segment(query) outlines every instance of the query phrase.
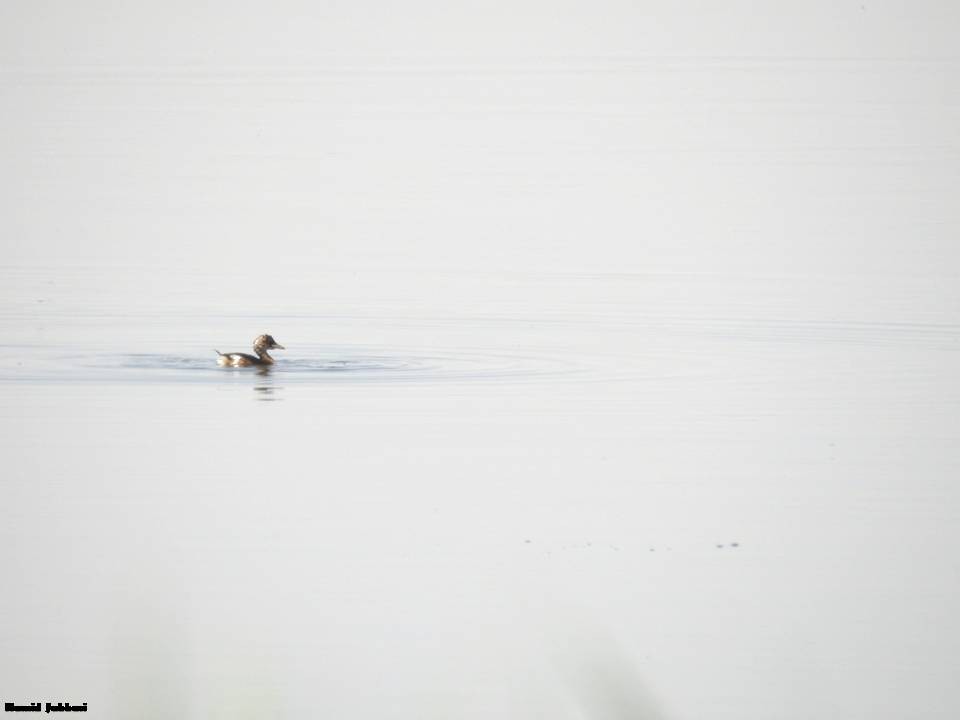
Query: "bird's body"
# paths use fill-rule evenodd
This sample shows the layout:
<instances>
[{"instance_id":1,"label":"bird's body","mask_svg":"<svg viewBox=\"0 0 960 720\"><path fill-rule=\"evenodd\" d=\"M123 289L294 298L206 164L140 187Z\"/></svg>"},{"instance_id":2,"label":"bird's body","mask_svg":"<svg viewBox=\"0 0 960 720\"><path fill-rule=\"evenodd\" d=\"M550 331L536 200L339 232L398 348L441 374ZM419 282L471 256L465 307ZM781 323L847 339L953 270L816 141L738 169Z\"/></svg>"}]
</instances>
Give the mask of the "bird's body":
<instances>
[{"instance_id":1,"label":"bird's body","mask_svg":"<svg viewBox=\"0 0 960 720\"><path fill-rule=\"evenodd\" d=\"M217 361L219 365L227 367L242 367L269 364L273 363L272 359L267 363L257 357L244 353L220 353Z\"/></svg>"},{"instance_id":2,"label":"bird's body","mask_svg":"<svg viewBox=\"0 0 960 720\"><path fill-rule=\"evenodd\" d=\"M268 334L264 334L257 337L252 345L256 356L244 353L222 353L218 350L214 351L218 353L217 364L224 367L248 367L255 366L262 367L274 364L274 359L269 355L268 350L273 348L286 349L278 343Z\"/></svg>"}]
</instances>

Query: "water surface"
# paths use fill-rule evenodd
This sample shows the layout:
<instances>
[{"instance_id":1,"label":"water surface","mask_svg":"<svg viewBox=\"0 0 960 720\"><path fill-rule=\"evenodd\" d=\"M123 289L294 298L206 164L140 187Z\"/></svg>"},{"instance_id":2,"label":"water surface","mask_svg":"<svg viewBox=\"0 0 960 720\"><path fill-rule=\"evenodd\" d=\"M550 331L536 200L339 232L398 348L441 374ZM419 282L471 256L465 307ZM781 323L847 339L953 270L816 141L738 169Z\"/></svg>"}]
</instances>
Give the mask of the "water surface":
<instances>
[{"instance_id":1,"label":"water surface","mask_svg":"<svg viewBox=\"0 0 960 720\"><path fill-rule=\"evenodd\" d=\"M960 583L956 570L960 452L957 75L951 12L909 15L868 4L784 13L760 8L537 8L535 3L485 8L483 16L412 5L395 14L343 8L268 14L207 4L179 13L72 4L47 13L8 3L0 23L0 238L0 457L0 575L0 668L5 702L89 702L91 718L820 718L956 718ZM286 346L269 372L216 367L214 349L243 352L264 331Z\"/></svg>"}]
</instances>

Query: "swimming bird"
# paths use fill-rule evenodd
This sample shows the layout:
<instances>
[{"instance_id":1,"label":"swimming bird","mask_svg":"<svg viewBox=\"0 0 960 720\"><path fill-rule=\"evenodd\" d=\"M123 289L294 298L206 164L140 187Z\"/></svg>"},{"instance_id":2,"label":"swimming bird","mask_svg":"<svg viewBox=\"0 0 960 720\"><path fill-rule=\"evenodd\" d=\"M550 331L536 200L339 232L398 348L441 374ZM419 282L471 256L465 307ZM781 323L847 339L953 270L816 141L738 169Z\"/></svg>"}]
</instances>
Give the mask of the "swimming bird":
<instances>
[{"instance_id":1,"label":"swimming bird","mask_svg":"<svg viewBox=\"0 0 960 720\"><path fill-rule=\"evenodd\" d=\"M267 351L274 348L281 349L286 349L274 340L270 334L262 334L254 340L253 347L256 357L245 353L222 353L218 350L214 350L218 355L217 362L219 366L228 367L268 366L274 364L274 360Z\"/></svg>"}]
</instances>

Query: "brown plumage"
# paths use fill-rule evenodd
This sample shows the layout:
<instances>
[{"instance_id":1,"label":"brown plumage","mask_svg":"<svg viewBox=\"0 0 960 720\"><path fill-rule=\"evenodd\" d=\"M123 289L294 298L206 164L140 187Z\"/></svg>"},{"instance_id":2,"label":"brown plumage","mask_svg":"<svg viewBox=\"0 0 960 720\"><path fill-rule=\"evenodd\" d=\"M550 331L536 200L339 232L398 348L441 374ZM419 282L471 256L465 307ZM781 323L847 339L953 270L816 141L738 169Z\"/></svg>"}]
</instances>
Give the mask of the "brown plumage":
<instances>
[{"instance_id":1,"label":"brown plumage","mask_svg":"<svg viewBox=\"0 0 960 720\"><path fill-rule=\"evenodd\" d=\"M267 366L274 364L274 360L267 351L274 348L281 349L286 349L274 340L272 336L268 334L259 335L254 341L253 346L256 356L243 353L222 353L218 350L214 351L218 354L217 364L221 366L228 367Z\"/></svg>"}]
</instances>

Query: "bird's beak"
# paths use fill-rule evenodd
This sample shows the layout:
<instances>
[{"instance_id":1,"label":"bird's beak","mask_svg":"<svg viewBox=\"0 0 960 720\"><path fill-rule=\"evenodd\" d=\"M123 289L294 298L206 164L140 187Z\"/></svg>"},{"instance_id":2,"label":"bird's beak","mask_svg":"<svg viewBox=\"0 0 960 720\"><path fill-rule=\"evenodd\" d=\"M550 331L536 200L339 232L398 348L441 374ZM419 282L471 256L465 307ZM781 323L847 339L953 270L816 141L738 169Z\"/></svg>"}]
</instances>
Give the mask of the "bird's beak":
<instances>
[{"instance_id":1,"label":"bird's beak","mask_svg":"<svg viewBox=\"0 0 960 720\"><path fill-rule=\"evenodd\" d=\"M274 342L273 347L274 348L282 349L286 349L285 347L279 344Z\"/></svg>"}]
</instances>

